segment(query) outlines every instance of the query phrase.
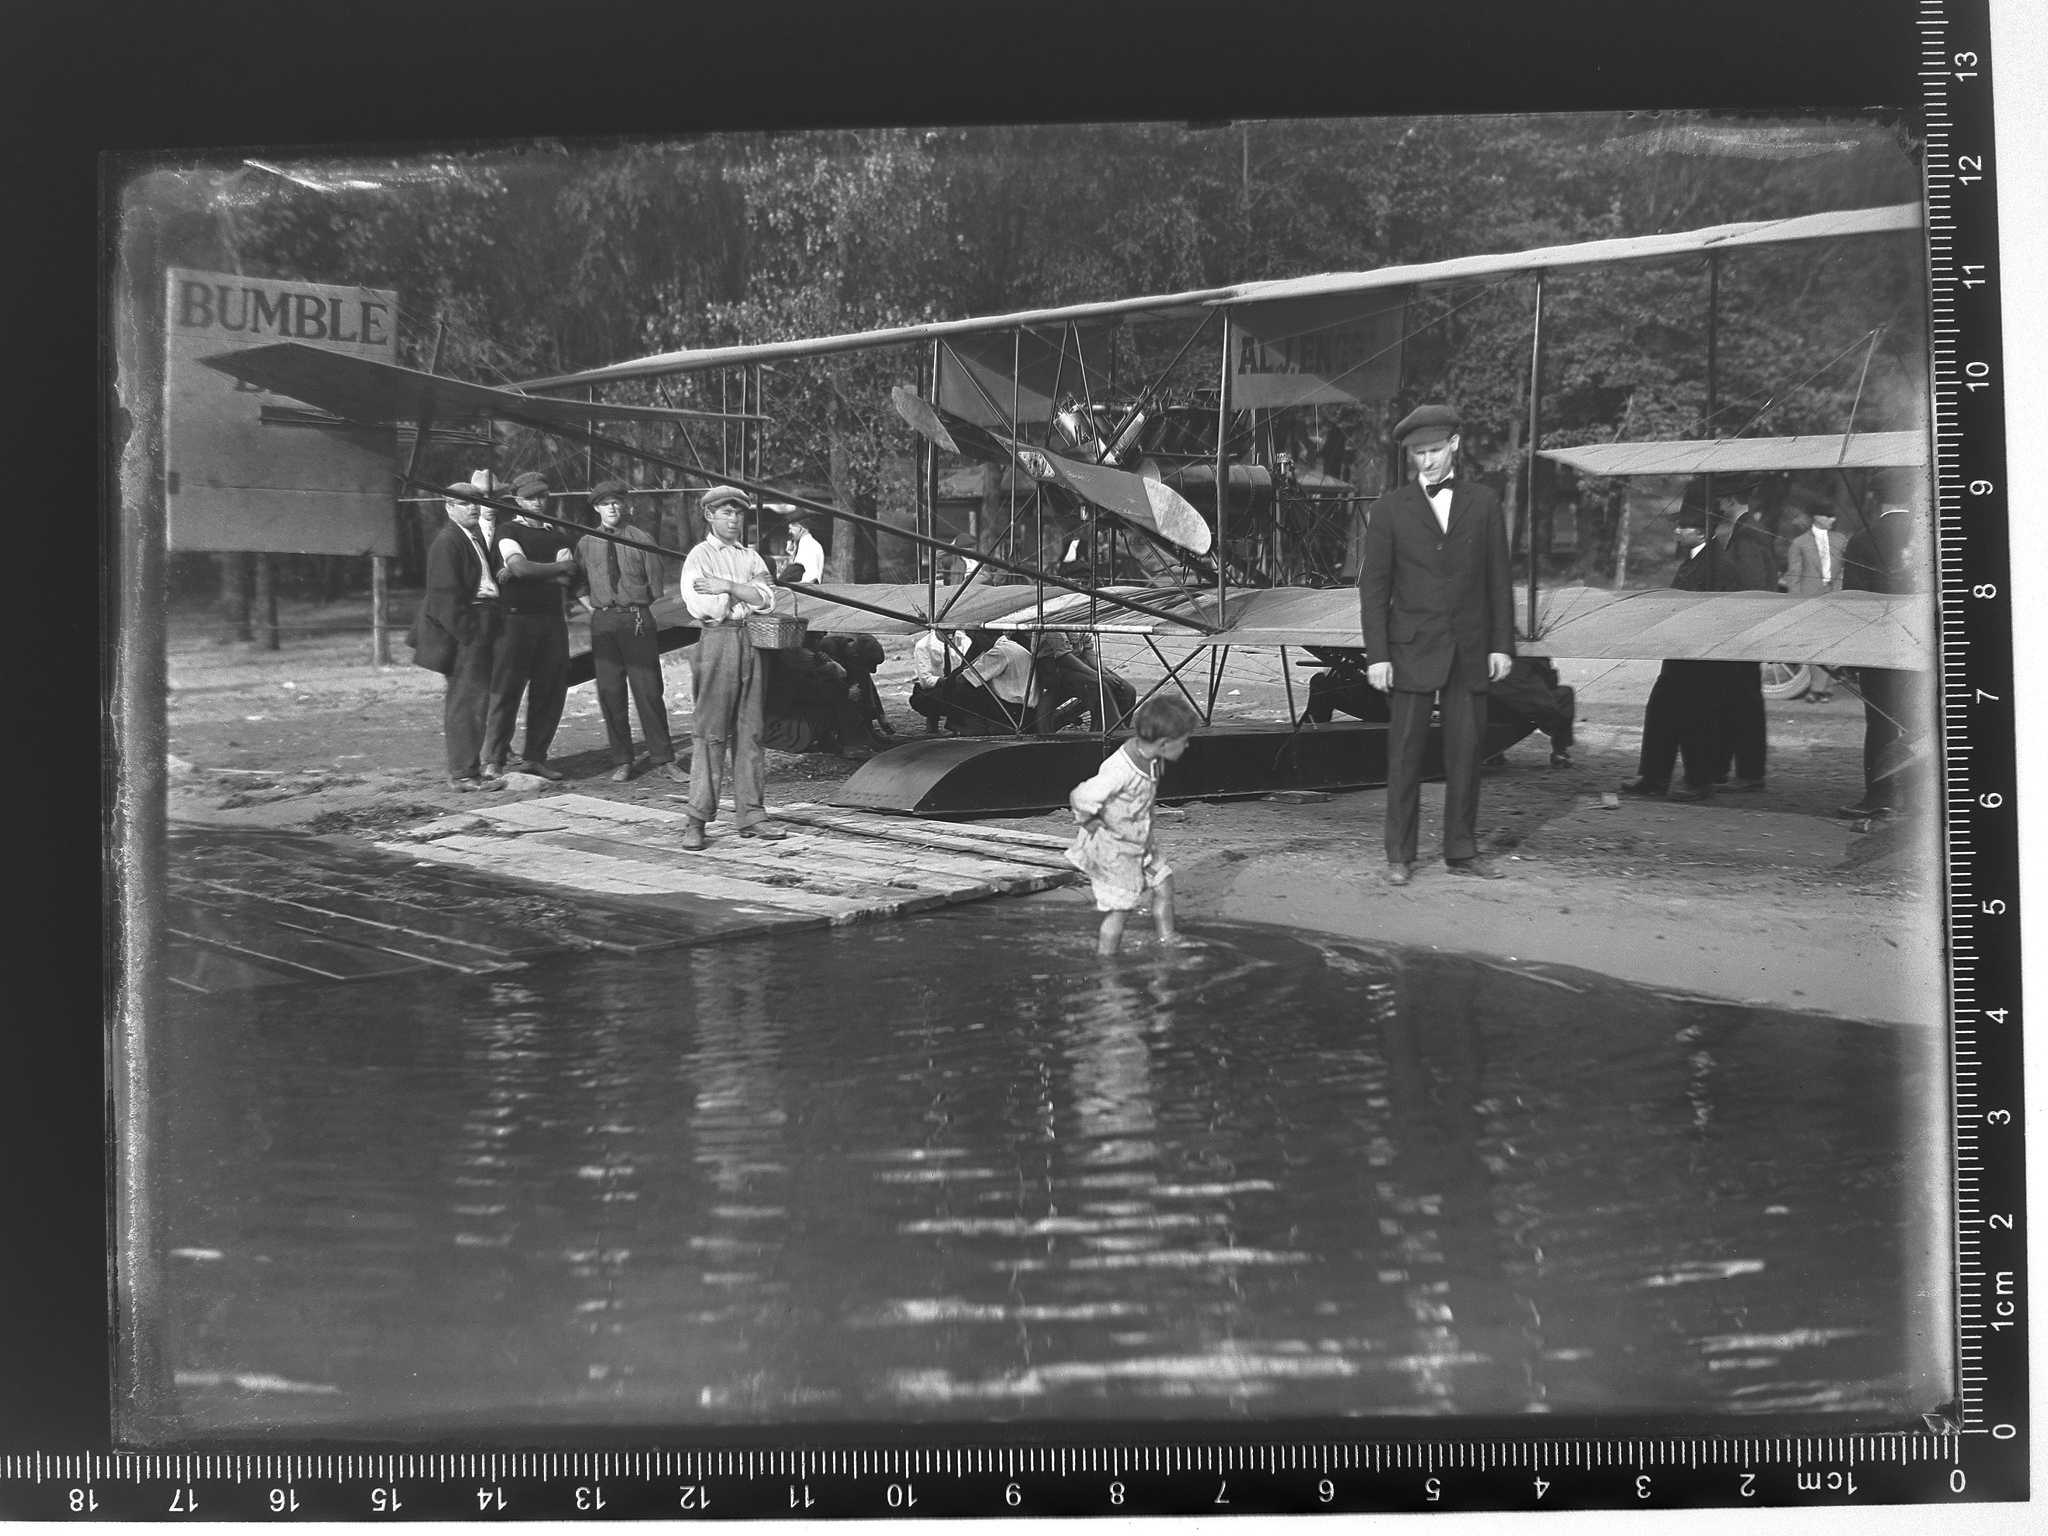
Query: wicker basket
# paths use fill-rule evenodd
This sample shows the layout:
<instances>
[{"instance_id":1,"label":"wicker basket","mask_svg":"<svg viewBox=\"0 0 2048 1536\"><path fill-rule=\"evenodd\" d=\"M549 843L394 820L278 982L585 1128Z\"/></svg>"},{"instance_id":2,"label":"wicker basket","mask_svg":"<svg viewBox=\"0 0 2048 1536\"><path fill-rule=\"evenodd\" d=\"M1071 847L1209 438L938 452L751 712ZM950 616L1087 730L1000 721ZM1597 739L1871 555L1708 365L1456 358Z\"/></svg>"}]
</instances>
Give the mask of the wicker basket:
<instances>
[{"instance_id":1,"label":"wicker basket","mask_svg":"<svg viewBox=\"0 0 2048 1536\"><path fill-rule=\"evenodd\" d=\"M766 650L793 650L801 648L805 637L808 621L803 618L774 613L756 613L748 616L744 622L748 639L754 648Z\"/></svg>"}]
</instances>

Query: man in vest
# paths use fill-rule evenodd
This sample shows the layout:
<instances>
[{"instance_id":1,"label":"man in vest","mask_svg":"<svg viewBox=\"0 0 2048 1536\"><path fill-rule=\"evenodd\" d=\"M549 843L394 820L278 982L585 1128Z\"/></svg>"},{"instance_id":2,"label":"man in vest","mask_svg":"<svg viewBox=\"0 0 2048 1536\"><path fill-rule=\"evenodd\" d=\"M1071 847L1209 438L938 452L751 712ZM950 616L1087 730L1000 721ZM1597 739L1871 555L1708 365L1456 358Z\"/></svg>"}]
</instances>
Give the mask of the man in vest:
<instances>
[{"instance_id":1,"label":"man in vest","mask_svg":"<svg viewBox=\"0 0 2048 1536\"><path fill-rule=\"evenodd\" d=\"M568 533L523 515L498 528L496 536L503 629L495 650L489 714L482 754L482 777L494 778L510 767L558 782L564 775L546 762L566 702L569 647L565 611L566 589L577 567ZM515 479L511 493L524 514L547 515L550 489L539 473L529 472ZM526 736L521 759L507 760L522 697L526 700Z\"/></svg>"}]
</instances>

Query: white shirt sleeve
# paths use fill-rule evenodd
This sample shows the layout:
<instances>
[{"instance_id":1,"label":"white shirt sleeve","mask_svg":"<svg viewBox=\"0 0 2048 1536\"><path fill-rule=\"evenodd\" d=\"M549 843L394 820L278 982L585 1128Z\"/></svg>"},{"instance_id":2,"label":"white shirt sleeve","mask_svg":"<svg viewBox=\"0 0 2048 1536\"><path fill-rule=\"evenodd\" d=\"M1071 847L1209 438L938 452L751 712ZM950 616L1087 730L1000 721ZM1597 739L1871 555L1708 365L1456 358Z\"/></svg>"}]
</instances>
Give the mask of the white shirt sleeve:
<instances>
[{"instance_id":1,"label":"white shirt sleeve","mask_svg":"<svg viewBox=\"0 0 2048 1536\"><path fill-rule=\"evenodd\" d=\"M683 563L680 581L680 593L685 606L692 616L709 623L721 623L727 619L731 606L731 596L724 592L709 594L697 592L694 579L707 569L706 543L700 543L689 551Z\"/></svg>"}]
</instances>

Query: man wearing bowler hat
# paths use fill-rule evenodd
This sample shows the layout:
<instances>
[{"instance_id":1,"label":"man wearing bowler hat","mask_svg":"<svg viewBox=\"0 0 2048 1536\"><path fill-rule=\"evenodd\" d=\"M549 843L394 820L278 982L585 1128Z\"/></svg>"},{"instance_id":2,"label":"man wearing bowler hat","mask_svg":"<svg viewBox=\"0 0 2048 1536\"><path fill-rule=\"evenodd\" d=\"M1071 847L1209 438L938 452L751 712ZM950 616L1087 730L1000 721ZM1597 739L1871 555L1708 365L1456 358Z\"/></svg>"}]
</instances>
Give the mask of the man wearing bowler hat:
<instances>
[{"instance_id":1,"label":"man wearing bowler hat","mask_svg":"<svg viewBox=\"0 0 2048 1536\"><path fill-rule=\"evenodd\" d=\"M474 480L451 483L444 503L448 522L427 552L424 602L411 632L416 664L444 675L444 737L450 786L465 791L500 788L499 782L481 777L480 760L490 702L490 683L494 653L503 623L493 557L493 514L472 498L493 493L487 473L480 472Z\"/></svg>"},{"instance_id":2,"label":"man wearing bowler hat","mask_svg":"<svg viewBox=\"0 0 2048 1536\"><path fill-rule=\"evenodd\" d=\"M1440 707L1445 780L1443 851L1450 873L1494 880L1503 873L1477 851L1476 826L1489 683L1507 677L1514 657L1509 548L1501 509L1495 492L1458 476L1459 419L1455 409L1441 404L1421 406L1398 423L1393 433L1417 471L1417 479L1384 496L1372 507L1363 543L1359 583L1368 683L1390 696L1385 842L1389 884L1407 886L1416 857L1421 775L1432 706Z\"/></svg>"},{"instance_id":3,"label":"man wearing bowler hat","mask_svg":"<svg viewBox=\"0 0 2048 1536\"><path fill-rule=\"evenodd\" d=\"M599 515L601 531L632 542L622 543L586 534L577 548L588 585L584 600L590 609L590 633L596 688L614 767L611 780L624 783L634 776L631 723L626 711L629 689L653 764L672 780L683 781L689 776L675 763L662 691L659 642L650 606L661 597L663 574L661 557L652 550L635 547L653 542L624 519L626 485L609 479L592 489L590 502Z\"/></svg>"}]
</instances>

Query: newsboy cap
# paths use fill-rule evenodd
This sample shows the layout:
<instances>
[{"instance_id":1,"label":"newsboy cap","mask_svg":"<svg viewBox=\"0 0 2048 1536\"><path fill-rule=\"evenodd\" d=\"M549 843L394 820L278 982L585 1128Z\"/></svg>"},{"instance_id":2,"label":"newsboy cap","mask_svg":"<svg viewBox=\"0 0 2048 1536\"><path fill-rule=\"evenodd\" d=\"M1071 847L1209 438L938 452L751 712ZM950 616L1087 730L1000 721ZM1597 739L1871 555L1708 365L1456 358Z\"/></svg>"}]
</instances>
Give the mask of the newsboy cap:
<instances>
[{"instance_id":1,"label":"newsboy cap","mask_svg":"<svg viewBox=\"0 0 2048 1536\"><path fill-rule=\"evenodd\" d=\"M614 479L608 479L595 486L590 493L590 500L593 505L610 499L624 500L627 487L624 482Z\"/></svg>"},{"instance_id":2,"label":"newsboy cap","mask_svg":"<svg viewBox=\"0 0 2048 1536\"><path fill-rule=\"evenodd\" d=\"M735 503L743 507L751 504L751 499L747 492L733 486L719 485L712 488L704 494L701 503L702 510L707 514L726 504Z\"/></svg>"},{"instance_id":3,"label":"newsboy cap","mask_svg":"<svg viewBox=\"0 0 2048 1536\"><path fill-rule=\"evenodd\" d=\"M1460 431L1460 419L1456 410L1448 405L1432 404L1421 406L1412 411L1395 426L1393 433L1395 441L1405 447L1425 447L1435 445Z\"/></svg>"},{"instance_id":4,"label":"newsboy cap","mask_svg":"<svg viewBox=\"0 0 2048 1536\"><path fill-rule=\"evenodd\" d=\"M515 498L524 498L548 495L549 489L548 483L542 475L535 471L528 471L518 476L512 483L511 491Z\"/></svg>"}]
</instances>

